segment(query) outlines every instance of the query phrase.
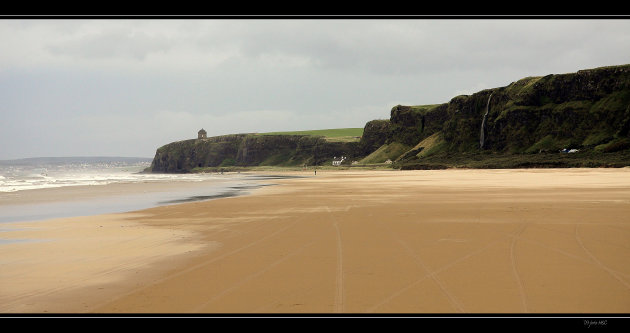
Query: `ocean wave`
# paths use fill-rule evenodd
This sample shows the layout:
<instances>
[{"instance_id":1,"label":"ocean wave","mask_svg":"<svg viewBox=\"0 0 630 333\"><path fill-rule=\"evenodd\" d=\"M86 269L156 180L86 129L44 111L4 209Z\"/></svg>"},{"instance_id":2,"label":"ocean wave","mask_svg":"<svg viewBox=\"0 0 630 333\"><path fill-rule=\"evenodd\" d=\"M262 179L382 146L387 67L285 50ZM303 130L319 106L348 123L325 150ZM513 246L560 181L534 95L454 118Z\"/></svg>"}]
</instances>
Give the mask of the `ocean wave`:
<instances>
[{"instance_id":1,"label":"ocean wave","mask_svg":"<svg viewBox=\"0 0 630 333\"><path fill-rule=\"evenodd\" d=\"M85 174L76 173L56 176L36 176L31 175L27 176L0 179L0 192L13 192L23 190L41 189L71 186L84 186L105 185L115 183L130 183L153 182L184 181L197 182L216 178L216 176L199 174L189 174L184 175L176 174L172 175L154 174L138 174L130 173L108 174L97 174L89 173Z\"/></svg>"},{"instance_id":2,"label":"ocean wave","mask_svg":"<svg viewBox=\"0 0 630 333\"><path fill-rule=\"evenodd\" d=\"M51 165L36 165L22 166L18 165L0 166L0 192L12 192L24 190L40 189L71 186L80 186L105 185L115 183L159 182L172 181L189 181L193 182L211 179L217 177L209 174L148 174L140 173L148 164L137 164L105 163L101 162L90 164L84 163L80 164L74 163Z\"/></svg>"}]
</instances>

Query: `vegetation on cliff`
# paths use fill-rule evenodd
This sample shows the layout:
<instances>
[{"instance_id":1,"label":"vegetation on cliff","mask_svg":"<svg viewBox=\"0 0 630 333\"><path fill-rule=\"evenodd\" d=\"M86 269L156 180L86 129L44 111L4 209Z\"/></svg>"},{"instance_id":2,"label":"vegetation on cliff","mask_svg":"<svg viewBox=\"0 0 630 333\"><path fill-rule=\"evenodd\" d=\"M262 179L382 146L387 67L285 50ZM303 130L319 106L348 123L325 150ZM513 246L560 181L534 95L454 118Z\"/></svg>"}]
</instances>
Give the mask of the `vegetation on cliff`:
<instances>
[{"instance_id":1,"label":"vegetation on cliff","mask_svg":"<svg viewBox=\"0 0 630 333\"><path fill-rule=\"evenodd\" d=\"M329 162L335 157L346 156L346 166L355 160L360 164L381 163L391 159L395 168L412 169L458 167L482 168L630 166L630 64L583 70L573 73L523 78L504 87L483 90L473 94L456 96L447 103L433 105L395 106L391 109L390 119L374 120L367 123L364 128L229 135L197 140L188 140L171 143L158 149L151 168L152 172L188 172L194 169L224 166L277 166L321 165ZM576 153L559 153L563 149L575 149Z\"/></svg>"},{"instance_id":2,"label":"vegetation on cliff","mask_svg":"<svg viewBox=\"0 0 630 333\"><path fill-rule=\"evenodd\" d=\"M173 173L182 172L201 171L205 168L210 168L234 166L288 166L319 165L331 161L336 156L346 156L349 162L351 158L356 158L359 151L360 142L328 141L325 136L303 135L274 135L241 134L212 137L205 139L194 139L175 142L158 148L151 166L151 172L166 172Z\"/></svg>"},{"instance_id":3,"label":"vegetation on cliff","mask_svg":"<svg viewBox=\"0 0 630 333\"><path fill-rule=\"evenodd\" d=\"M630 119L630 65L624 65L585 70L575 73L524 78L505 87L484 90L469 96L457 96L445 104L421 108L397 106L392 111L392 123L403 112L407 112L415 117L414 121L402 120L399 131L393 134L389 140L407 144L416 140L412 153L408 152L395 163L395 167L408 168L441 164L451 167L484 167L483 163L473 163L474 159L493 160L496 167L516 167L520 165L541 165L543 160L556 161L558 166L630 165L630 160L618 160L604 154L630 149L629 139ZM579 154L567 156L558 156L560 149L578 149ZM434 140L422 141L435 134ZM493 154L501 156L500 163ZM535 157L531 154L541 154Z\"/></svg>"},{"instance_id":4,"label":"vegetation on cliff","mask_svg":"<svg viewBox=\"0 0 630 333\"><path fill-rule=\"evenodd\" d=\"M364 130L363 128L340 128L338 129L329 129L317 130L297 131L273 132L262 133L258 133L258 135L296 135L317 136L321 136L325 138L325 140L333 142L359 142Z\"/></svg>"}]
</instances>

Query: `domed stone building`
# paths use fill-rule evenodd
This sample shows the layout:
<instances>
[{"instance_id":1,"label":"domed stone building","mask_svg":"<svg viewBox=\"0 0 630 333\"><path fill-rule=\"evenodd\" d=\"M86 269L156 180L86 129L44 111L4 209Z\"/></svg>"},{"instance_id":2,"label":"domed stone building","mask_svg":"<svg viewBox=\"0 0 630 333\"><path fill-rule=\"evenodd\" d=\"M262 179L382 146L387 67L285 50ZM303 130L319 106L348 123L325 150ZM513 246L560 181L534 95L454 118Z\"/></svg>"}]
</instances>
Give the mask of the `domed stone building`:
<instances>
[{"instance_id":1,"label":"domed stone building","mask_svg":"<svg viewBox=\"0 0 630 333\"><path fill-rule=\"evenodd\" d=\"M206 139L207 137L207 133L202 127L202 129L198 131L198 139Z\"/></svg>"}]
</instances>

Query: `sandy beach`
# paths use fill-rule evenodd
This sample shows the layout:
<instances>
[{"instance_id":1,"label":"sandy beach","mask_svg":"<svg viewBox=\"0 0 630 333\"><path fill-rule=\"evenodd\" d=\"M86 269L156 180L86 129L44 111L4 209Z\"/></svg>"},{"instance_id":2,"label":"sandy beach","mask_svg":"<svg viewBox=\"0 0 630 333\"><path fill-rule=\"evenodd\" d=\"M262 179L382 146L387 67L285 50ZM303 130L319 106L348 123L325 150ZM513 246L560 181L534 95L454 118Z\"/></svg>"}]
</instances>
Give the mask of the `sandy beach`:
<instances>
[{"instance_id":1,"label":"sandy beach","mask_svg":"<svg viewBox=\"0 0 630 333\"><path fill-rule=\"evenodd\" d=\"M372 313L630 313L630 168L616 169L579 169L352 171L287 172L307 178L273 180L277 185L263 187L243 196L171 205L124 213L0 224L3 239L10 241L0 245L0 313Z\"/></svg>"}]
</instances>

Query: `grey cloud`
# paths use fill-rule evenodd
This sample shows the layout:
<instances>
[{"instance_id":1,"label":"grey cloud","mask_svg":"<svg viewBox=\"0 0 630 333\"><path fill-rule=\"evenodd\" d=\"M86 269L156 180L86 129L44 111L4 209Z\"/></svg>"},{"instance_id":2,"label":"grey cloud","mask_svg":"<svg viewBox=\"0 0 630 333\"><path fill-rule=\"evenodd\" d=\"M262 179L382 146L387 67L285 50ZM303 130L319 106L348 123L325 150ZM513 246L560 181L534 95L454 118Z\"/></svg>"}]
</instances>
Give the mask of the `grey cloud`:
<instances>
[{"instance_id":1,"label":"grey cloud","mask_svg":"<svg viewBox=\"0 0 630 333\"><path fill-rule=\"evenodd\" d=\"M193 137L200 126L206 128L209 135L256 131L296 130L341 127L362 127L368 120L388 118L391 106L398 104L431 104L447 102L456 95L505 85L526 76L569 72L594 67L630 63L630 20L149 20L17 20L0 22L0 36L6 44L0 56L0 142L19 142L15 145L0 146L0 158L51 155L113 154L152 156L156 148L171 141Z\"/></svg>"},{"instance_id":2,"label":"grey cloud","mask_svg":"<svg viewBox=\"0 0 630 333\"><path fill-rule=\"evenodd\" d=\"M144 60L149 54L157 52L165 52L171 48L171 43L166 39L156 36L151 36L144 32L130 32L119 28L110 31L106 31L48 45L47 48L52 54L72 56L90 59L117 58L117 57L128 58L132 58L136 60Z\"/></svg>"}]
</instances>

